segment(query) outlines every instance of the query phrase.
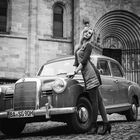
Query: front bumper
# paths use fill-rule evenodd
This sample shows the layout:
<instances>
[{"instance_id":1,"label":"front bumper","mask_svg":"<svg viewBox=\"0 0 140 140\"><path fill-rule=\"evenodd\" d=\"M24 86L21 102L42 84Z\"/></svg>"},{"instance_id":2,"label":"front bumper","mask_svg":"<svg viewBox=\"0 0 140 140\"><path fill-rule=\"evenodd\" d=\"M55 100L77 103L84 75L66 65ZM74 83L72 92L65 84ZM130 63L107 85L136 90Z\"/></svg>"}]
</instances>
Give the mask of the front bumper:
<instances>
[{"instance_id":1,"label":"front bumper","mask_svg":"<svg viewBox=\"0 0 140 140\"><path fill-rule=\"evenodd\" d=\"M75 108L77 107L70 107L60 108L56 108L50 107L47 103L46 106L40 109L35 110L33 111L34 113L34 117L39 116L46 116L46 120L47 119L51 118L51 115L55 115L66 114L75 113L77 109ZM0 119L4 118L8 118L8 112L10 111L3 111L5 112L0 112Z\"/></svg>"}]
</instances>

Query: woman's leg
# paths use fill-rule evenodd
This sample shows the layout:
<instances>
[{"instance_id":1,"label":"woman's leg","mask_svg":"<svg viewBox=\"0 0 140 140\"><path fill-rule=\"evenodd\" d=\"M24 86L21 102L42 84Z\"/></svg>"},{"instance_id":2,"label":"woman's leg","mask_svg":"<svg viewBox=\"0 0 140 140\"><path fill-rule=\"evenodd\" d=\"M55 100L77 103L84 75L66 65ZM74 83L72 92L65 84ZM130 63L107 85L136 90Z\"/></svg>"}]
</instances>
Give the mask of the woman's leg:
<instances>
[{"instance_id":1,"label":"woman's leg","mask_svg":"<svg viewBox=\"0 0 140 140\"><path fill-rule=\"evenodd\" d=\"M99 94L98 92L98 103L99 111L102 117L104 125L103 124L103 128L102 131L101 131L97 133L103 135L106 134L107 132L111 133L111 126L108 120L106 111L103 101L103 99L99 90L98 89Z\"/></svg>"},{"instance_id":2,"label":"woman's leg","mask_svg":"<svg viewBox=\"0 0 140 140\"><path fill-rule=\"evenodd\" d=\"M97 122L98 110L98 90L97 92L98 88L94 88L87 91L89 91L89 96L92 102L92 107L94 115L93 116L93 123L96 123Z\"/></svg>"},{"instance_id":3,"label":"woman's leg","mask_svg":"<svg viewBox=\"0 0 140 140\"><path fill-rule=\"evenodd\" d=\"M96 134L98 129L97 124L98 109L98 94L97 89L99 88L94 88L89 90L88 89L89 95L90 100L91 98L93 113L93 121L91 130L87 133L89 134Z\"/></svg>"},{"instance_id":4,"label":"woman's leg","mask_svg":"<svg viewBox=\"0 0 140 140\"><path fill-rule=\"evenodd\" d=\"M98 105L99 111L102 117L104 123L107 123L108 121L106 110L104 104L101 94L98 88Z\"/></svg>"}]
</instances>

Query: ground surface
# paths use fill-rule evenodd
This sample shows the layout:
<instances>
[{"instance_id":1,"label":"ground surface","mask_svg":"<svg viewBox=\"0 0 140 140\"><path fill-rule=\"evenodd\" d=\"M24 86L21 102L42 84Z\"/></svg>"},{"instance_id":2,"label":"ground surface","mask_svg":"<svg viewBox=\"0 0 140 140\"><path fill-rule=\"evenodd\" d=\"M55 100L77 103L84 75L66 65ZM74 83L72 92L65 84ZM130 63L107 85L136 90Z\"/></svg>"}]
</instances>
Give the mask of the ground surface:
<instances>
[{"instance_id":1,"label":"ground surface","mask_svg":"<svg viewBox=\"0 0 140 140\"><path fill-rule=\"evenodd\" d=\"M108 115L110 121L112 126L112 129L111 134L108 134L104 136L96 135L78 134L73 134L71 130L69 130L66 124L62 123L54 122L38 123L27 124L24 130L21 135L15 138L13 137L8 137L4 135L0 132L0 140L140 140L140 108L139 110L139 114L138 121L134 122L127 122L124 116L123 116L116 114ZM100 116L99 117L98 122L99 126L103 125L102 124Z\"/></svg>"}]
</instances>

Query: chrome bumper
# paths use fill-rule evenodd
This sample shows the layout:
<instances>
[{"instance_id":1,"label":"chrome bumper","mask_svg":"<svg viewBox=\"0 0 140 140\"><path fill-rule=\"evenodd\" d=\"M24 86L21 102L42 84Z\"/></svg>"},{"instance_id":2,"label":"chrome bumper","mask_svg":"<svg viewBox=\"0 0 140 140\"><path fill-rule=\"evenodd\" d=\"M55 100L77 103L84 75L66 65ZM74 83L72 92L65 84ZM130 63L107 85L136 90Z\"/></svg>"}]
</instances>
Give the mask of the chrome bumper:
<instances>
[{"instance_id":1,"label":"chrome bumper","mask_svg":"<svg viewBox=\"0 0 140 140\"><path fill-rule=\"evenodd\" d=\"M45 105L47 106L40 109L34 110L34 117L37 116L46 116L46 120L47 119L51 118L51 115L57 115L64 114L68 114L76 112L76 107L72 107L60 108L47 108L50 106ZM3 111L5 112L0 112L0 119L4 118L8 118L8 111Z\"/></svg>"}]
</instances>

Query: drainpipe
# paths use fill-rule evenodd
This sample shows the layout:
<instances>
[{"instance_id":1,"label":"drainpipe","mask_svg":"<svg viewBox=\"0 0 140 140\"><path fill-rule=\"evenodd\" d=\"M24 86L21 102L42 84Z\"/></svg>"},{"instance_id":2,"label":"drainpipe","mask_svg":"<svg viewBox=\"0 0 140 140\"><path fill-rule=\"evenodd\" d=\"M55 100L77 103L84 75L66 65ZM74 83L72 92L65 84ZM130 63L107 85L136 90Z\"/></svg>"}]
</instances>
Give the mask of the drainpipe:
<instances>
[{"instance_id":1,"label":"drainpipe","mask_svg":"<svg viewBox=\"0 0 140 140\"><path fill-rule=\"evenodd\" d=\"M27 39L26 52L27 52L26 55L26 63L25 76L30 76L30 70L31 56L30 58L31 54L31 48L30 50L31 44L31 12L32 14L31 10L32 6L32 2L33 1L29 0L28 13L29 11L28 20L28 35Z\"/></svg>"},{"instance_id":2,"label":"drainpipe","mask_svg":"<svg viewBox=\"0 0 140 140\"><path fill-rule=\"evenodd\" d=\"M37 73L39 66L39 48L38 35L38 7L39 3L38 0L36 0L36 24L35 29L36 27L35 36L35 75Z\"/></svg>"},{"instance_id":3,"label":"drainpipe","mask_svg":"<svg viewBox=\"0 0 140 140\"><path fill-rule=\"evenodd\" d=\"M74 55L74 0L72 0L72 55Z\"/></svg>"}]
</instances>

